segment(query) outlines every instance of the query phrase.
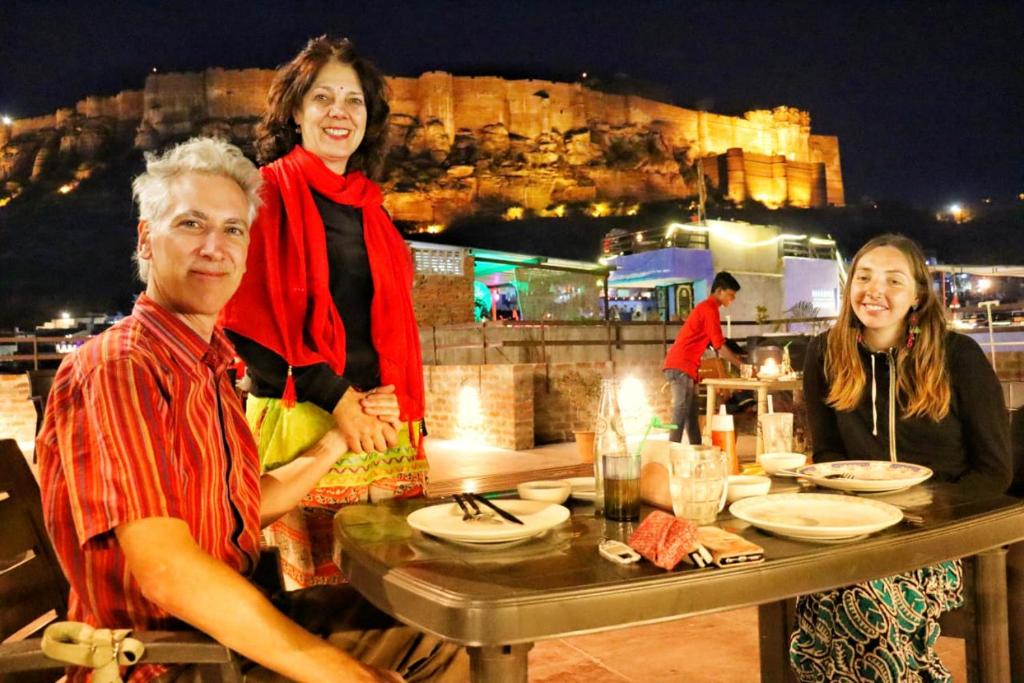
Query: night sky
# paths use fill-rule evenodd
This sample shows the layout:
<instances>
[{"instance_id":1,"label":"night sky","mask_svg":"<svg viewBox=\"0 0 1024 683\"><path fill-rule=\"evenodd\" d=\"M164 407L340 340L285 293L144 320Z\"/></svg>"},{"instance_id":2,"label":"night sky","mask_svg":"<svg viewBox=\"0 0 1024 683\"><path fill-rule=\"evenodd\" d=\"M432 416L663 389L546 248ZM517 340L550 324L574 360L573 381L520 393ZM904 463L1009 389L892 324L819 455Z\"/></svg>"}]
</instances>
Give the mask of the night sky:
<instances>
[{"instance_id":1,"label":"night sky","mask_svg":"<svg viewBox=\"0 0 1024 683\"><path fill-rule=\"evenodd\" d=\"M310 37L324 32L349 36L390 75L413 75L435 68L456 73L574 80L582 71L607 81L619 74L662 87L675 104L729 114L785 104L811 111L813 132L839 135L848 204L865 198L901 200L925 208L988 197L1006 203L1024 190L1024 3L826 2L582 2L475 1L439 2L212 2L57 2L4 0L0 6L0 112L16 117L45 114L90 94L106 95L128 88L141 88L149 71L194 71L209 67L273 67L288 59Z\"/></svg>"}]
</instances>

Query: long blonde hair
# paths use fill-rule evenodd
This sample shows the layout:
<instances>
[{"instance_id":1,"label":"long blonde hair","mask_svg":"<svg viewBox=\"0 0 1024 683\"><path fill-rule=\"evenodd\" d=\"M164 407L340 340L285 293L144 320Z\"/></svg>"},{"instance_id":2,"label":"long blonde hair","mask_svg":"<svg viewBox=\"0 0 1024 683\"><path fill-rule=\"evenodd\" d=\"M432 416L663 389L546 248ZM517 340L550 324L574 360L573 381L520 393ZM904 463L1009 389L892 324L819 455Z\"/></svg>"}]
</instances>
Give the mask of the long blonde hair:
<instances>
[{"instance_id":1,"label":"long blonde hair","mask_svg":"<svg viewBox=\"0 0 1024 683\"><path fill-rule=\"evenodd\" d=\"M905 417L920 416L939 421L948 414L951 394L950 382L945 353L946 324L943 304L932 289L930 275L920 249L916 243L903 235L887 234L872 239L857 252L850 269L851 277L861 258L871 250L887 246L896 248L907 258L915 284L918 299L916 310L920 331L916 334L912 349L902 342L896 352L896 363L898 404ZM826 402L839 411L852 411L861 399L867 380L858 350L863 327L853 311L849 282L844 290L841 310L835 325L828 333L825 360L825 374L830 386ZM909 330L905 320L904 335ZM916 312L912 309L907 318Z\"/></svg>"}]
</instances>

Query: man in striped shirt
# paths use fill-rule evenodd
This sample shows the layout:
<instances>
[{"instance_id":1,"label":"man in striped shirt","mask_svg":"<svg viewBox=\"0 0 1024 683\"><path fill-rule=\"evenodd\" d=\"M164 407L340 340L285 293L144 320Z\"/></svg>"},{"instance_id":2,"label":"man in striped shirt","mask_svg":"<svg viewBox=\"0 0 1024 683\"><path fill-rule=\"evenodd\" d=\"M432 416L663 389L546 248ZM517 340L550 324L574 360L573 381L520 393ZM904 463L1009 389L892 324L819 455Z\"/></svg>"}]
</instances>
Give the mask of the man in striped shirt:
<instances>
[{"instance_id":1,"label":"man in striped shirt","mask_svg":"<svg viewBox=\"0 0 1024 683\"><path fill-rule=\"evenodd\" d=\"M140 212L137 258L140 277L147 285L132 314L69 356L58 370L37 444L46 525L71 586L68 618L107 628L180 629L186 622L262 666L298 681L395 681L403 678L389 670L364 664L288 619L244 577L253 567L259 551L259 529L291 509L345 449L340 434L332 431L301 458L261 478L256 447L226 371L234 352L216 322L219 311L235 291L245 270L250 225L258 207L259 173L235 146L211 139L195 139L148 161L147 170L133 185ZM451 662L456 649L419 634L405 634L392 659L377 662L392 667L401 658ZM159 665L142 665L130 672L130 681L180 681L183 672ZM331 607L348 615L357 612L358 593L355 601ZM70 681L85 681L87 671L70 669ZM376 643L387 638L376 631L362 634ZM367 649L356 637L353 648Z\"/></svg>"}]
</instances>

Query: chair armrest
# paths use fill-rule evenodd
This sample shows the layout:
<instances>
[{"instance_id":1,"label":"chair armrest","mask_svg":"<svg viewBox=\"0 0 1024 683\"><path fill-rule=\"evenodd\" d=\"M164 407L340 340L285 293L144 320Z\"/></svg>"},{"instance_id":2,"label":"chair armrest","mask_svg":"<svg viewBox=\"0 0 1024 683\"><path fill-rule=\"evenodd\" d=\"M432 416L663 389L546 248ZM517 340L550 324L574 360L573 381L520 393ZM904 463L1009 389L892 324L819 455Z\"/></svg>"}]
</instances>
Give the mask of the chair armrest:
<instances>
[{"instance_id":1,"label":"chair armrest","mask_svg":"<svg viewBox=\"0 0 1024 683\"><path fill-rule=\"evenodd\" d=\"M131 635L145 645L145 651L140 662L168 664L207 664L224 665L236 661L234 654L226 647L202 633L169 631L142 631ZM65 668L67 663L46 657L41 651L41 638L30 638L22 641L0 644L0 674L17 672Z\"/></svg>"}]
</instances>

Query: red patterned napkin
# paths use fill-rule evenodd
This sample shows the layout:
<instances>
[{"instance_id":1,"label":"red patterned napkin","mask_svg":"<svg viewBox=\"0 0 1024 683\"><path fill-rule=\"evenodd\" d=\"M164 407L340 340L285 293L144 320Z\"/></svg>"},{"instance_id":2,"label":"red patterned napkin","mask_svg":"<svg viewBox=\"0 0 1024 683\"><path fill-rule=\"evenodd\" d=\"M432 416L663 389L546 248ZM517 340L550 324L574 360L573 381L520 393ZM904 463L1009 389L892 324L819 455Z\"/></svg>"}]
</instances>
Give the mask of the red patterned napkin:
<instances>
[{"instance_id":1,"label":"red patterned napkin","mask_svg":"<svg viewBox=\"0 0 1024 683\"><path fill-rule=\"evenodd\" d=\"M657 566L669 570L673 569L680 561L686 559L700 567L707 566L710 562L710 556L700 543L698 537L698 527L691 521L677 518L665 512L653 511L643 521L629 539L628 544L645 558Z\"/></svg>"}]
</instances>

